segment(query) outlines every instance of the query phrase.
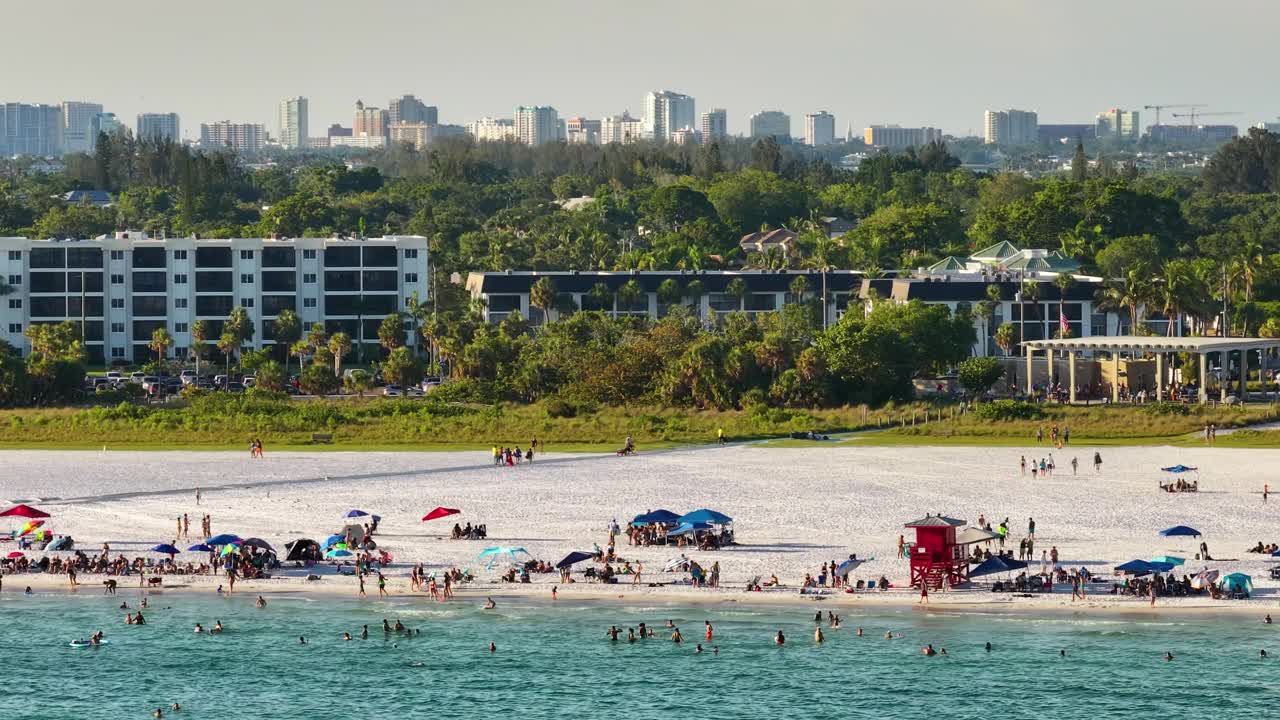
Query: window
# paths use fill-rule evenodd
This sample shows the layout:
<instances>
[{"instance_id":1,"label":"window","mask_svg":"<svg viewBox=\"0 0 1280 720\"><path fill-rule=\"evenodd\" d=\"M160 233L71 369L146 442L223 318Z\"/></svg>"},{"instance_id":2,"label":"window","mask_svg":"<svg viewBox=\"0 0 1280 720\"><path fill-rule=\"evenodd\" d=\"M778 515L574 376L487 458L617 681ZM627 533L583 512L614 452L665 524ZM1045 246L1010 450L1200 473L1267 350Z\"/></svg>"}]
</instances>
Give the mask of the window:
<instances>
[{"instance_id":1,"label":"window","mask_svg":"<svg viewBox=\"0 0 1280 720\"><path fill-rule=\"evenodd\" d=\"M8 284L14 286L18 286L22 284L22 275L8 275Z\"/></svg>"},{"instance_id":2,"label":"window","mask_svg":"<svg viewBox=\"0 0 1280 720\"><path fill-rule=\"evenodd\" d=\"M279 268L286 267L291 268L295 266L295 251L293 248L269 247L263 249L262 253L261 264L265 267L275 267Z\"/></svg>"},{"instance_id":3,"label":"window","mask_svg":"<svg viewBox=\"0 0 1280 720\"><path fill-rule=\"evenodd\" d=\"M360 248L356 247L329 247L325 252L324 266L329 267L360 267Z\"/></svg>"},{"instance_id":4,"label":"window","mask_svg":"<svg viewBox=\"0 0 1280 720\"><path fill-rule=\"evenodd\" d=\"M418 255L418 249L404 249L404 259L417 259Z\"/></svg>"},{"instance_id":5,"label":"window","mask_svg":"<svg viewBox=\"0 0 1280 720\"><path fill-rule=\"evenodd\" d=\"M166 292L166 281L167 277L165 273L161 271L137 271L133 273L133 285L132 290L135 292Z\"/></svg>"},{"instance_id":6,"label":"window","mask_svg":"<svg viewBox=\"0 0 1280 720\"><path fill-rule=\"evenodd\" d=\"M125 330L125 323L121 322L113 322L110 327L111 333L123 333Z\"/></svg>"},{"instance_id":7,"label":"window","mask_svg":"<svg viewBox=\"0 0 1280 720\"><path fill-rule=\"evenodd\" d=\"M175 309L184 309L188 308L188 298L175 298Z\"/></svg>"},{"instance_id":8,"label":"window","mask_svg":"<svg viewBox=\"0 0 1280 720\"><path fill-rule=\"evenodd\" d=\"M303 284L316 284L316 274L312 273L303 273Z\"/></svg>"},{"instance_id":9,"label":"window","mask_svg":"<svg viewBox=\"0 0 1280 720\"><path fill-rule=\"evenodd\" d=\"M231 248L227 247L201 247L196 249L196 263L199 268L230 268L232 264Z\"/></svg>"},{"instance_id":10,"label":"window","mask_svg":"<svg viewBox=\"0 0 1280 720\"><path fill-rule=\"evenodd\" d=\"M124 284L124 274L112 274L110 278L111 285L120 285Z\"/></svg>"},{"instance_id":11,"label":"window","mask_svg":"<svg viewBox=\"0 0 1280 720\"><path fill-rule=\"evenodd\" d=\"M187 274L175 274L174 279L174 284L187 284Z\"/></svg>"},{"instance_id":12,"label":"window","mask_svg":"<svg viewBox=\"0 0 1280 720\"><path fill-rule=\"evenodd\" d=\"M254 256L254 250L240 250L240 260L253 260Z\"/></svg>"},{"instance_id":13,"label":"window","mask_svg":"<svg viewBox=\"0 0 1280 720\"><path fill-rule=\"evenodd\" d=\"M67 314L67 304L65 296L56 296L52 297L32 297L30 304L30 317L34 318L39 317L65 317Z\"/></svg>"},{"instance_id":14,"label":"window","mask_svg":"<svg viewBox=\"0 0 1280 720\"><path fill-rule=\"evenodd\" d=\"M19 261L22 260L21 251L16 251L12 250L8 252L8 259L11 261Z\"/></svg>"},{"instance_id":15,"label":"window","mask_svg":"<svg viewBox=\"0 0 1280 720\"><path fill-rule=\"evenodd\" d=\"M253 284L254 280L254 275L251 273L244 273L240 275L240 280L241 284Z\"/></svg>"},{"instance_id":16,"label":"window","mask_svg":"<svg viewBox=\"0 0 1280 720\"><path fill-rule=\"evenodd\" d=\"M312 260L316 259L317 255L317 251L314 249L303 249L303 259L308 260Z\"/></svg>"},{"instance_id":17,"label":"window","mask_svg":"<svg viewBox=\"0 0 1280 720\"><path fill-rule=\"evenodd\" d=\"M184 333L188 332L188 323L174 323L174 331L177 333Z\"/></svg>"},{"instance_id":18,"label":"window","mask_svg":"<svg viewBox=\"0 0 1280 720\"><path fill-rule=\"evenodd\" d=\"M406 273L404 277L404 283L418 283L418 273Z\"/></svg>"},{"instance_id":19,"label":"window","mask_svg":"<svg viewBox=\"0 0 1280 720\"><path fill-rule=\"evenodd\" d=\"M254 298L245 298L241 300L241 307L248 309L254 308Z\"/></svg>"},{"instance_id":20,"label":"window","mask_svg":"<svg viewBox=\"0 0 1280 720\"><path fill-rule=\"evenodd\" d=\"M317 308L317 298L304 298L303 303L303 308Z\"/></svg>"},{"instance_id":21,"label":"window","mask_svg":"<svg viewBox=\"0 0 1280 720\"><path fill-rule=\"evenodd\" d=\"M122 347L111 347L111 356L114 358L123 358L125 355L125 349Z\"/></svg>"},{"instance_id":22,"label":"window","mask_svg":"<svg viewBox=\"0 0 1280 720\"><path fill-rule=\"evenodd\" d=\"M265 271L261 274L262 278L261 283L264 292L286 292L291 293L296 291L297 280L297 276L293 270L285 271Z\"/></svg>"},{"instance_id":23,"label":"window","mask_svg":"<svg viewBox=\"0 0 1280 720\"><path fill-rule=\"evenodd\" d=\"M110 260L115 261L124 261L124 251L118 250L111 250L110 253Z\"/></svg>"},{"instance_id":24,"label":"window","mask_svg":"<svg viewBox=\"0 0 1280 720\"><path fill-rule=\"evenodd\" d=\"M137 248L132 251L132 268L137 269L142 268L163 269L166 264L164 248L152 247L148 248Z\"/></svg>"},{"instance_id":25,"label":"window","mask_svg":"<svg viewBox=\"0 0 1280 720\"><path fill-rule=\"evenodd\" d=\"M9 332L13 334L20 334L22 331L22 327L21 323L9 323Z\"/></svg>"},{"instance_id":26,"label":"window","mask_svg":"<svg viewBox=\"0 0 1280 720\"><path fill-rule=\"evenodd\" d=\"M165 317L167 307L166 298L158 296L135 295L132 299L132 314L136 317Z\"/></svg>"},{"instance_id":27,"label":"window","mask_svg":"<svg viewBox=\"0 0 1280 720\"><path fill-rule=\"evenodd\" d=\"M9 309L22 309L22 299L10 299L8 302Z\"/></svg>"},{"instance_id":28,"label":"window","mask_svg":"<svg viewBox=\"0 0 1280 720\"><path fill-rule=\"evenodd\" d=\"M187 260L187 250L174 250L173 253L174 260Z\"/></svg>"},{"instance_id":29,"label":"window","mask_svg":"<svg viewBox=\"0 0 1280 720\"><path fill-rule=\"evenodd\" d=\"M114 298L110 300L110 305L112 309L124 309L125 305L125 300L122 298Z\"/></svg>"}]
</instances>

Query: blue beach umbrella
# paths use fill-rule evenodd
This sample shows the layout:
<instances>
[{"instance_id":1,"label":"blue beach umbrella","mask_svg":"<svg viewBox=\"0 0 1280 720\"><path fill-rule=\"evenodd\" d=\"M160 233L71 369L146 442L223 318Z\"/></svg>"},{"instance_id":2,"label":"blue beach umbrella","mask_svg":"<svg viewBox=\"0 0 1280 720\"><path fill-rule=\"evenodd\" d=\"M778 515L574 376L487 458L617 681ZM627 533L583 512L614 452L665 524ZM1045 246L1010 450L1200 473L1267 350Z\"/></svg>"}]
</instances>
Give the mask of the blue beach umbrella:
<instances>
[{"instance_id":1,"label":"blue beach umbrella","mask_svg":"<svg viewBox=\"0 0 1280 720\"><path fill-rule=\"evenodd\" d=\"M171 544L159 544L149 549L153 552L161 553L171 555L175 555L181 552L178 548Z\"/></svg>"},{"instance_id":2,"label":"blue beach umbrella","mask_svg":"<svg viewBox=\"0 0 1280 720\"><path fill-rule=\"evenodd\" d=\"M1252 592L1253 587L1251 577L1243 573L1231 573L1218 580L1219 587L1228 592Z\"/></svg>"},{"instance_id":3,"label":"blue beach umbrella","mask_svg":"<svg viewBox=\"0 0 1280 720\"><path fill-rule=\"evenodd\" d=\"M204 544L211 546L222 546L232 544L240 541L242 539L238 536L233 534L220 534L206 540Z\"/></svg>"},{"instance_id":4,"label":"blue beach umbrella","mask_svg":"<svg viewBox=\"0 0 1280 720\"><path fill-rule=\"evenodd\" d=\"M332 549L325 553L325 557L331 558L344 557L349 557L353 555L350 551L343 549Z\"/></svg>"},{"instance_id":5,"label":"blue beach umbrella","mask_svg":"<svg viewBox=\"0 0 1280 720\"><path fill-rule=\"evenodd\" d=\"M581 551L575 551L570 553L555 565L559 569L565 569L579 562L592 559L595 554Z\"/></svg>"},{"instance_id":6,"label":"blue beach umbrella","mask_svg":"<svg viewBox=\"0 0 1280 720\"><path fill-rule=\"evenodd\" d=\"M1161 468L1164 472L1179 474L1187 472L1198 471L1198 468L1194 467L1190 467L1180 464L1178 464L1173 466Z\"/></svg>"},{"instance_id":7,"label":"blue beach umbrella","mask_svg":"<svg viewBox=\"0 0 1280 720\"><path fill-rule=\"evenodd\" d=\"M187 550L189 552L208 552L214 549L207 544L203 543L199 543L189 547Z\"/></svg>"},{"instance_id":8,"label":"blue beach umbrella","mask_svg":"<svg viewBox=\"0 0 1280 720\"><path fill-rule=\"evenodd\" d=\"M1167 537L1184 536L1194 536L1198 537L1202 534L1197 530L1188 526L1182 525L1178 525L1160 531L1159 535Z\"/></svg>"},{"instance_id":9,"label":"blue beach umbrella","mask_svg":"<svg viewBox=\"0 0 1280 720\"><path fill-rule=\"evenodd\" d=\"M712 526L708 523L704 522L683 522L667 533L668 537L678 536L692 533L699 531L711 530Z\"/></svg>"},{"instance_id":10,"label":"blue beach umbrella","mask_svg":"<svg viewBox=\"0 0 1280 720\"><path fill-rule=\"evenodd\" d=\"M1180 557L1163 555L1151 559L1151 562L1156 563L1161 563L1173 566L1180 566L1185 563L1185 559Z\"/></svg>"},{"instance_id":11,"label":"blue beach umbrella","mask_svg":"<svg viewBox=\"0 0 1280 720\"><path fill-rule=\"evenodd\" d=\"M645 525L659 523L675 523L681 516L671 511L664 509L660 509L638 515L633 520L633 524L640 525Z\"/></svg>"},{"instance_id":12,"label":"blue beach umbrella","mask_svg":"<svg viewBox=\"0 0 1280 720\"><path fill-rule=\"evenodd\" d=\"M677 519L682 523L705 523L723 525L732 523L732 518L722 513L712 510L704 508L690 512Z\"/></svg>"},{"instance_id":13,"label":"blue beach umbrella","mask_svg":"<svg viewBox=\"0 0 1280 720\"><path fill-rule=\"evenodd\" d=\"M1136 559L1115 567L1116 572L1122 572L1137 575L1144 575L1156 571L1156 567L1147 561Z\"/></svg>"},{"instance_id":14,"label":"blue beach umbrella","mask_svg":"<svg viewBox=\"0 0 1280 720\"><path fill-rule=\"evenodd\" d=\"M487 548L479 553L479 559L489 559L485 569L490 569L500 556L504 555L508 555L513 562L515 562L517 553L523 553L528 554L524 548L519 548L503 547L499 547Z\"/></svg>"},{"instance_id":15,"label":"blue beach umbrella","mask_svg":"<svg viewBox=\"0 0 1280 720\"><path fill-rule=\"evenodd\" d=\"M328 549L340 543L344 543L346 539L346 536L341 534L335 534L326 539L322 546L323 549Z\"/></svg>"},{"instance_id":16,"label":"blue beach umbrella","mask_svg":"<svg viewBox=\"0 0 1280 720\"><path fill-rule=\"evenodd\" d=\"M968 573L970 578L993 574L1011 572L1015 570L1023 569L1027 567L1027 562L993 556L970 569Z\"/></svg>"}]
</instances>

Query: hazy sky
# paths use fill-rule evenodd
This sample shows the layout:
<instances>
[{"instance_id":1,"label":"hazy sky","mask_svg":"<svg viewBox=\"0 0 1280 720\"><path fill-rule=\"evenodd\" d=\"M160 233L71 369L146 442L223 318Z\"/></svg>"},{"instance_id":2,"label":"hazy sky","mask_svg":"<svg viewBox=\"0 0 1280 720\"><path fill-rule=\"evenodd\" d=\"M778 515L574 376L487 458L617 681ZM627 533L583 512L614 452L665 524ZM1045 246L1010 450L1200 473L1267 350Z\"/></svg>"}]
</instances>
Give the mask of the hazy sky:
<instances>
[{"instance_id":1,"label":"hazy sky","mask_svg":"<svg viewBox=\"0 0 1280 720\"><path fill-rule=\"evenodd\" d=\"M279 99L300 94L310 98L310 134L319 135L332 122L350 125L354 101L385 108L389 98L409 92L440 108L441 122L463 123L484 115L508 116L516 104L554 105L563 117L608 115L628 109L638 117L646 90L668 88L695 96L698 113L716 106L728 109L730 133L745 132L749 113L778 108L792 114L792 133L800 135L803 113L824 109L836 114L837 133L875 123L940 126L948 134L979 133L984 108L1037 109L1041 122L1091 122L1095 113L1109 107L1194 102L1244 114L1205 120L1246 125L1280 116L1274 35L1280 19L1278 0L1220 0L1210 3L1175 0L927 0L715 1L405 0L119 0L63 0L59 2L5 2L5 63L0 72L0 101L55 102L71 99L101 102L131 127L138 111L179 111L185 136L198 136L201 121L265 122L275 135Z\"/></svg>"}]
</instances>

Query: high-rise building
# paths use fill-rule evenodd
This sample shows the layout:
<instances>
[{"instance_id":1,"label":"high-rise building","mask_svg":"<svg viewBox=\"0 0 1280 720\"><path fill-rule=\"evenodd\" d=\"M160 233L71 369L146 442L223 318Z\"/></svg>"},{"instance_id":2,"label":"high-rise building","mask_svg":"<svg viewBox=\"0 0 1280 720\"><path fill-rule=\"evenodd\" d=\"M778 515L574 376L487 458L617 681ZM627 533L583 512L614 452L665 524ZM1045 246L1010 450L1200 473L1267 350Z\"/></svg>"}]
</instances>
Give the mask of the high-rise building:
<instances>
[{"instance_id":1,"label":"high-rise building","mask_svg":"<svg viewBox=\"0 0 1280 720\"><path fill-rule=\"evenodd\" d=\"M864 143L872 147L895 148L918 147L933 142L942 141L942 131L933 127L904 128L897 125L874 125L864 129Z\"/></svg>"},{"instance_id":2,"label":"high-rise building","mask_svg":"<svg viewBox=\"0 0 1280 720\"><path fill-rule=\"evenodd\" d=\"M520 141L531 146L536 146L549 142L560 140L561 126L556 108L548 106L517 106L514 111L514 120L515 138Z\"/></svg>"},{"instance_id":3,"label":"high-rise building","mask_svg":"<svg viewBox=\"0 0 1280 720\"><path fill-rule=\"evenodd\" d=\"M178 113L142 113L137 116L136 134L139 139L168 139L176 142L181 140L180 129L180 121Z\"/></svg>"},{"instance_id":4,"label":"high-rise building","mask_svg":"<svg viewBox=\"0 0 1280 720\"><path fill-rule=\"evenodd\" d=\"M696 144L699 142L699 131L689 128L683 128L670 133L667 141L675 145Z\"/></svg>"},{"instance_id":5,"label":"high-rise building","mask_svg":"<svg viewBox=\"0 0 1280 720\"><path fill-rule=\"evenodd\" d=\"M309 103L306 97L298 96L284 99L280 102L279 109L280 145L287 149L296 149L306 147L309 131L308 121Z\"/></svg>"},{"instance_id":6,"label":"high-rise building","mask_svg":"<svg viewBox=\"0 0 1280 720\"><path fill-rule=\"evenodd\" d=\"M645 134L643 120L631 117L627 111L620 115L606 117L601 120L601 144L608 144L615 143L626 144L632 143L644 138Z\"/></svg>"},{"instance_id":7,"label":"high-rise building","mask_svg":"<svg viewBox=\"0 0 1280 720\"><path fill-rule=\"evenodd\" d=\"M695 129L697 120L694 98L686 95L665 90L647 92L645 99L645 133L652 139L659 142L667 141L674 131L686 128Z\"/></svg>"},{"instance_id":8,"label":"high-rise building","mask_svg":"<svg viewBox=\"0 0 1280 720\"><path fill-rule=\"evenodd\" d=\"M715 108L708 112L702 113L700 117L700 130L703 143L715 142L727 136L727 111L722 108Z\"/></svg>"},{"instance_id":9,"label":"high-rise building","mask_svg":"<svg viewBox=\"0 0 1280 720\"><path fill-rule=\"evenodd\" d=\"M96 142L96 135L93 131L93 118L104 111L102 104L76 101L65 101L61 104L62 120L62 152L67 153L88 153L94 149Z\"/></svg>"},{"instance_id":10,"label":"high-rise building","mask_svg":"<svg viewBox=\"0 0 1280 720\"><path fill-rule=\"evenodd\" d=\"M344 127L337 123L330 125L326 133L327 137L350 137L353 133L351 128Z\"/></svg>"},{"instance_id":11,"label":"high-rise building","mask_svg":"<svg viewBox=\"0 0 1280 720\"><path fill-rule=\"evenodd\" d=\"M566 141L571 144L588 144L597 145L601 143L601 130L602 122L598 120L591 120L581 117L566 119Z\"/></svg>"},{"instance_id":12,"label":"high-rise building","mask_svg":"<svg viewBox=\"0 0 1280 720\"><path fill-rule=\"evenodd\" d=\"M1264 130L1273 133L1280 134L1280 123L1266 122L1261 122L1254 125L1255 128Z\"/></svg>"},{"instance_id":13,"label":"high-rise building","mask_svg":"<svg viewBox=\"0 0 1280 720\"><path fill-rule=\"evenodd\" d=\"M1038 142L1038 116L1036 112L1010 109L1002 111L987 110L984 114L984 139L986 144L994 144L1008 147L1034 144Z\"/></svg>"},{"instance_id":14,"label":"high-rise building","mask_svg":"<svg viewBox=\"0 0 1280 720\"><path fill-rule=\"evenodd\" d=\"M478 141L502 142L515 139L515 129L514 120L502 118L485 117L469 123L465 127L466 133L472 136Z\"/></svg>"},{"instance_id":15,"label":"high-rise building","mask_svg":"<svg viewBox=\"0 0 1280 720\"><path fill-rule=\"evenodd\" d=\"M393 145L406 144L412 145L415 150L422 150L438 140L448 137L460 136L466 134L466 130L463 126L420 123L395 123L390 126L390 141Z\"/></svg>"},{"instance_id":16,"label":"high-rise building","mask_svg":"<svg viewBox=\"0 0 1280 720\"><path fill-rule=\"evenodd\" d=\"M750 116L749 120L750 136L754 138L761 138L770 136L780 141L789 141L791 136L791 123L789 115L780 111L761 111Z\"/></svg>"},{"instance_id":17,"label":"high-rise building","mask_svg":"<svg viewBox=\"0 0 1280 720\"><path fill-rule=\"evenodd\" d=\"M805 128L804 141L806 145L813 146L827 145L835 143L834 127L834 116L824 110L817 113L805 114Z\"/></svg>"},{"instance_id":18,"label":"high-rise building","mask_svg":"<svg viewBox=\"0 0 1280 720\"><path fill-rule=\"evenodd\" d=\"M373 107L366 107L363 102L358 100L356 104L352 129L354 137L384 137L388 136L389 120L388 111Z\"/></svg>"},{"instance_id":19,"label":"high-rise building","mask_svg":"<svg viewBox=\"0 0 1280 720\"><path fill-rule=\"evenodd\" d=\"M230 148L240 152L253 153L261 151L265 145L267 133L264 125L251 123L233 123L228 120L207 124L201 124L201 146L207 148Z\"/></svg>"},{"instance_id":20,"label":"high-rise building","mask_svg":"<svg viewBox=\"0 0 1280 720\"><path fill-rule=\"evenodd\" d=\"M390 100L388 104L388 122L392 125L399 123L438 125L438 107L426 105L412 94L408 94L396 99Z\"/></svg>"},{"instance_id":21,"label":"high-rise building","mask_svg":"<svg viewBox=\"0 0 1280 720\"><path fill-rule=\"evenodd\" d=\"M114 113L103 112L95 115L91 121L91 129L95 148L97 139L100 134L113 135L121 132L125 132L125 126L119 121Z\"/></svg>"},{"instance_id":22,"label":"high-rise building","mask_svg":"<svg viewBox=\"0 0 1280 720\"><path fill-rule=\"evenodd\" d=\"M1136 141L1141 135L1139 111L1127 111L1117 108L1112 108L1096 115L1096 134L1099 139L1111 138Z\"/></svg>"},{"instance_id":23,"label":"high-rise building","mask_svg":"<svg viewBox=\"0 0 1280 720\"><path fill-rule=\"evenodd\" d=\"M3 103L0 107L0 156L19 155L57 155L61 153L62 121L62 107L41 104Z\"/></svg>"}]
</instances>

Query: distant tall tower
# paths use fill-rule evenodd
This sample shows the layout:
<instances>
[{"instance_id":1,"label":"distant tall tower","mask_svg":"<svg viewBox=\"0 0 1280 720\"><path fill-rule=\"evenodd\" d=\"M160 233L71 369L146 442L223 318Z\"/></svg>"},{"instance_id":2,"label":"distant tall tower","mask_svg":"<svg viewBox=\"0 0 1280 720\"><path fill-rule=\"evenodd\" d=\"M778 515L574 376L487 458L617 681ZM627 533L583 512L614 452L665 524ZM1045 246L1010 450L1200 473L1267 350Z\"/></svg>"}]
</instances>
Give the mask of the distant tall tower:
<instances>
[{"instance_id":1,"label":"distant tall tower","mask_svg":"<svg viewBox=\"0 0 1280 720\"><path fill-rule=\"evenodd\" d=\"M535 146L561 139L561 125L556 108L547 106L519 106L514 109L514 135L516 139L531 146Z\"/></svg>"},{"instance_id":2,"label":"distant tall tower","mask_svg":"<svg viewBox=\"0 0 1280 720\"><path fill-rule=\"evenodd\" d=\"M95 117L103 112L103 105L94 103L73 101L66 101L61 104L62 116L62 148L64 153L91 152L96 144L96 135L93 131L92 125Z\"/></svg>"},{"instance_id":3,"label":"distant tall tower","mask_svg":"<svg viewBox=\"0 0 1280 720\"><path fill-rule=\"evenodd\" d=\"M715 142L727 136L727 111L722 108L715 108L708 112L702 113L700 117L700 129L703 143Z\"/></svg>"},{"instance_id":4,"label":"distant tall tower","mask_svg":"<svg viewBox=\"0 0 1280 720\"><path fill-rule=\"evenodd\" d=\"M438 107L426 105L412 94L408 94L396 99L390 100L388 104L388 118L390 124L422 124L433 125L438 124Z\"/></svg>"},{"instance_id":5,"label":"distant tall tower","mask_svg":"<svg viewBox=\"0 0 1280 720\"><path fill-rule=\"evenodd\" d=\"M141 113L137 116L136 135L138 139L167 139L176 142L181 139L180 128L180 119L178 113Z\"/></svg>"},{"instance_id":6,"label":"distant tall tower","mask_svg":"<svg viewBox=\"0 0 1280 720\"><path fill-rule=\"evenodd\" d=\"M308 137L308 99L301 96L281 100L279 111L280 141L283 147L287 149L298 149L306 146Z\"/></svg>"},{"instance_id":7,"label":"distant tall tower","mask_svg":"<svg viewBox=\"0 0 1280 720\"><path fill-rule=\"evenodd\" d=\"M645 131L653 140L661 142L669 140L675 131L687 128L694 129L696 121L694 97L666 90L648 92L645 99Z\"/></svg>"},{"instance_id":8,"label":"distant tall tower","mask_svg":"<svg viewBox=\"0 0 1280 720\"><path fill-rule=\"evenodd\" d=\"M805 114L805 131L804 140L806 145L813 146L829 145L835 143L834 128L834 116L826 111Z\"/></svg>"},{"instance_id":9,"label":"distant tall tower","mask_svg":"<svg viewBox=\"0 0 1280 720\"><path fill-rule=\"evenodd\" d=\"M353 122L353 137L386 137L388 133L388 111L373 107L366 107L363 102L358 100L356 106Z\"/></svg>"}]
</instances>

